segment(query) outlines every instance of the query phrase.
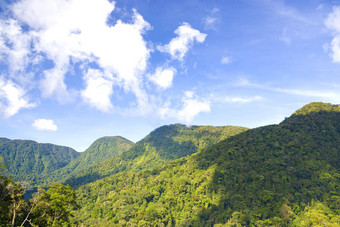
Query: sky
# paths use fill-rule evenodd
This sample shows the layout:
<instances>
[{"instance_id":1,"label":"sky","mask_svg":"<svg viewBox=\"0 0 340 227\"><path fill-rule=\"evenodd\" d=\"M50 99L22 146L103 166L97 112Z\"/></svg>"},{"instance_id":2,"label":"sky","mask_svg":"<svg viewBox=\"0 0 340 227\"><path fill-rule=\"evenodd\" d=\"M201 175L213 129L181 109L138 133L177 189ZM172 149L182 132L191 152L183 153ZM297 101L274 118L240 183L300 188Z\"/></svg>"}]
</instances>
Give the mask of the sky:
<instances>
[{"instance_id":1,"label":"sky","mask_svg":"<svg viewBox=\"0 0 340 227\"><path fill-rule=\"evenodd\" d=\"M122 136L136 143L157 127L178 122L187 125L242 126L251 128L278 123L306 104L317 101L340 104L340 1L312 0L171 0L30 0L8 1L0 0L0 136L12 139L28 139L40 142L69 146L79 151L84 151L95 140L103 136Z\"/></svg>"}]
</instances>

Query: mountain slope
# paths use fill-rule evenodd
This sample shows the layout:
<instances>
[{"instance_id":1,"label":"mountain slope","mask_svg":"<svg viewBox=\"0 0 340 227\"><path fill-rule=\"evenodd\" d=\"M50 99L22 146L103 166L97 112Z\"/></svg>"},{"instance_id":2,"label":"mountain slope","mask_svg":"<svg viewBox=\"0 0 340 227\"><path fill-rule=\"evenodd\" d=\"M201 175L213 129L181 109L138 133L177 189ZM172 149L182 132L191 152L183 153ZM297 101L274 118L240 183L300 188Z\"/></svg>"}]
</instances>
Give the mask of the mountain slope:
<instances>
[{"instance_id":1,"label":"mountain slope","mask_svg":"<svg viewBox=\"0 0 340 227\"><path fill-rule=\"evenodd\" d=\"M0 154L3 158L3 164L8 167L8 173L13 175L13 178L18 181L26 180L31 183L33 183L36 176L44 174L48 174L52 172L65 166L73 160L77 158L80 154L71 148L67 147L50 144L46 144L38 143L34 141L26 140L11 140L4 138L0 138Z\"/></svg>"},{"instance_id":2,"label":"mountain slope","mask_svg":"<svg viewBox=\"0 0 340 227\"><path fill-rule=\"evenodd\" d=\"M85 151L77 158L64 167L55 171L48 176L45 176L45 182L60 181L66 178L76 174L84 170L85 170L91 166L111 158L122 153L132 147L134 143L124 138L119 136L115 136L111 137L107 136L108 137L103 137L98 139L90 145L90 147Z\"/></svg>"},{"instance_id":3,"label":"mountain slope","mask_svg":"<svg viewBox=\"0 0 340 227\"><path fill-rule=\"evenodd\" d=\"M340 105L334 105L327 103L317 102L313 102L304 106L295 112L294 115L305 115L310 113L323 111L324 112L340 112Z\"/></svg>"},{"instance_id":4,"label":"mountain slope","mask_svg":"<svg viewBox=\"0 0 340 227\"><path fill-rule=\"evenodd\" d=\"M92 167L81 173L66 180L65 183L69 184L74 187L97 180L109 175L128 170L139 171L143 169L149 169L158 165L165 164L172 160L191 155L192 154L203 149L208 146L216 143L224 139L244 131L248 129L243 127L227 126L222 127L204 126L192 126L188 127L180 124L173 124L175 125L163 126L155 130L143 139L135 144L131 149L121 154Z\"/></svg>"},{"instance_id":5,"label":"mountain slope","mask_svg":"<svg viewBox=\"0 0 340 227\"><path fill-rule=\"evenodd\" d=\"M103 137L98 139L94 142L91 145L80 157L75 160L75 164L71 163L75 166L74 171L80 171L85 169L92 165L99 163L105 160L115 156L131 148L134 144L133 142L119 136L109 136Z\"/></svg>"},{"instance_id":6,"label":"mountain slope","mask_svg":"<svg viewBox=\"0 0 340 227\"><path fill-rule=\"evenodd\" d=\"M174 226L211 226L216 223L227 223L231 226L245 226L249 225L264 226L298 226L302 223L330 223L329 226L339 226L340 219L340 111L326 109L337 107L327 104L325 109L321 109L304 114L294 114L278 125L274 125L253 129L229 138L198 153L172 162L165 166L138 172L123 172L83 186L77 190L78 198L81 208L74 219L78 223L97 225L138 225L153 226L159 224ZM314 104L310 104L305 107L314 108Z\"/></svg>"}]
</instances>

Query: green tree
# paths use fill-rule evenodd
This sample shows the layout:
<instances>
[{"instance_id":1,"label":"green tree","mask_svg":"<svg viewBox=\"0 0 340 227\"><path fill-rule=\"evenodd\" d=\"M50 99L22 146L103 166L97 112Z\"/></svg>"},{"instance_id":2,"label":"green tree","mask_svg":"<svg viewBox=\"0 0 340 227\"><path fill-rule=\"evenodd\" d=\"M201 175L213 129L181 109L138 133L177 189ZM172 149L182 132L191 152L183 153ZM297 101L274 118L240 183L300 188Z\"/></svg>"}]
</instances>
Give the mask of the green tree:
<instances>
[{"instance_id":1,"label":"green tree","mask_svg":"<svg viewBox=\"0 0 340 227\"><path fill-rule=\"evenodd\" d=\"M335 227L340 225L340 215L335 213L331 209L320 202L312 202L312 204L311 205L306 207L305 210L300 213L293 222L293 226L302 226L300 227L307 226L324 226Z\"/></svg>"},{"instance_id":2,"label":"green tree","mask_svg":"<svg viewBox=\"0 0 340 227\"><path fill-rule=\"evenodd\" d=\"M19 184L15 182L7 176L6 167L2 163L2 159L0 156L0 226L16 226L20 221L20 219L24 214L27 207L27 202L23 198L24 193L22 189Z\"/></svg>"},{"instance_id":3,"label":"green tree","mask_svg":"<svg viewBox=\"0 0 340 227\"><path fill-rule=\"evenodd\" d=\"M12 181L8 183L6 188L7 188L11 202L10 209L12 210L10 211L12 218L11 225L16 227L16 223L18 215L22 215L24 213L20 211L24 211L27 206L27 202L23 199L24 192L18 183Z\"/></svg>"},{"instance_id":4,"label":"green tree","mask_svg":"<svg viewBox=\"0 0 340 227\"><path fill-rule=\"evenodd\" d=\"M38 191L31 200L32 208L32 223L39 226L69 226L69 219L73 214L74 210L78 208L76 201L76 196L74 191L68 184L67 186L60 184L51 184L49 189L45 191L45 190L39 187Z\"/></svg>"}]
</instances>

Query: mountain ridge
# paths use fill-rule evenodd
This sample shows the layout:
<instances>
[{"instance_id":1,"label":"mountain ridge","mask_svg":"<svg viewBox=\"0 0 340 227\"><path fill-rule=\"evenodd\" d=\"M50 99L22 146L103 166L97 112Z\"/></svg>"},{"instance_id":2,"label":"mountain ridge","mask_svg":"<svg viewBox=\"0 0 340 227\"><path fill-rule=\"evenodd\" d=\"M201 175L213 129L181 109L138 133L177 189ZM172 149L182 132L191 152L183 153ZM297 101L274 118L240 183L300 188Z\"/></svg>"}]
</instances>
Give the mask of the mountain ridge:
<instances>
[{"instance_id":1,"label":"mountain ridge","mask_svg":"<svg viewBox=\"0 0 340 227\"><path fill-rule=\"evenodd\" d=\"M305 115L309 113L316 112L325 111L332 112L340 112L340 104L334 104L319 102L312 102L308 104L303 106L303 107L294 112L293 115Z\"/></svg>"},{"instance_id":2,"label":"mountain ridge","mask_svg":"<svg viewBox=\"0 0 340 227\"><path fill-rule=\"evenodd\" d=\"M158 165L165 164L172 160L182 157L190 155L197 152L207 145L215 143L225 138L247 130L245 127L231 126L192 126L188 127L182 124L163 125L149 133L146 137L139 141L130 149L117 156L111 158L91 167L79 174L66 180L64 183L69 184L74 187L86 183L123 171L132 170L137 171L154 167Z\"/></svg>"},{"instance_id":3,"label":"mountain ridge","mask_svg":"<svg viewBox=\"0 0 340 227\"><path fill-rule=\"evenodd\" d=\"M262 226L303 226L302 223L320 224L325 223L330 226L336 226L340 221L340 153L340 112L319 110L303 115L293 115L279 124L251 129L226 139L195 154L172 161L166 165L143 170L139 172L127 171L112 175L91 183L82 186L77 189L78 200L82 208L76 214L75 219L79 223L98 225L140 225L151 226L160 224L174 226L212 226L218 223L222 226L247 226L251 225ZM312 217L322 217L321 221Z\"/></svg>"},{"instance_id":4,"label":"mountain ridge","mask_svg":"<svg viewBox=\"0 0 340 227\"><path fill-rule=\"evenodd\" d=\"M43 177L49 181L45 183L48 183L54 181L60 181L66 177L70 177L79 172L83 171L91 166L106 160L115 156L125 151L131 147L134 143L126 138L119 136L106 136L99 138L92 143L79 157L71 162L67 165L53 172L49 176Z\"/></svg>"},{"instance_id":5,"label":"mountain ridge","mask_svg":"<svg viewBox=\"0 0 340 227\"><path fill-rule=\"evenodd\" d=\"M48 174L54 171L67 165L71 161L77 158L80 154L80 153L69 147L51 144L52 143L39 143L35 141L31 140L19 140L21 139L11 140L6 138L2 138L0 144L0 154L3 158L3 163L8 169L8 173L13 175L14 179L16 180L32 182L35 181L36 176L43 174Z\"/></svg>"}]
</instances>

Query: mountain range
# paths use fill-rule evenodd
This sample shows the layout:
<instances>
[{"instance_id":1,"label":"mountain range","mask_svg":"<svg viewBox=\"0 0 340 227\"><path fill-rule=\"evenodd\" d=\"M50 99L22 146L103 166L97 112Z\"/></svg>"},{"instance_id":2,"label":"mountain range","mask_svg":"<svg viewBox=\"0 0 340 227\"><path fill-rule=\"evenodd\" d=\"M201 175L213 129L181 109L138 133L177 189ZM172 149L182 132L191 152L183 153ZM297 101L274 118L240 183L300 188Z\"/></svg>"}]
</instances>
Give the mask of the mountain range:
<instances>
[{"instance_id":1,"label":"mountain range","mask_svg":"<svg viewBox=\"0 0 340 227\"><path fill-rule=\"evenodd\" d=\"M212 126L189 126L178 124L163 126L156 129L136 144L122 137L103 137L94 142L85 152L80 154L69 148L29 141L0 139L0 153L8 170L15 180L27 182L34 186L44 186L53 181L62 182L75 188L78 202L80 207L71 220L72 225L97 226L279 226L340 226L340 106L323 103L310 103L294 113L279 124L250 129L233 126L216 127Z\"/></svg>"},{"instance_id":2,"label":"mountain range","mask_svg":"<svg viewBox=\"0 0 340 227\"><path fill-rule=\"evenodd\" d=\"M312 103L299 110L279 124L262 127L245 131L206 148L196 154L176 160L167 165L136 173L126 172L111 176L81 187L77 190L82 209L73 220L91 225L140 225L151 226L161 224L172 226L211 226L217 223L230 223L226 226L283 226L288 225L303 226L304 221L314 224L319 220L322 226L338 226L340 219L339 213L340 207L340 106L318 103ZM312 210L310 217L305 213L308 209ZM315 210L313 206L319 206Z\"/></svg>"},{"instance_id":3,"label":"mountain range","mask_svg":"<svg viewBox=\"0 0 340 227\"><path fill-rule=\"evenodd\" d=\"M0 155L3 159L3 163L8 169L8 173L12 175L15 180L20 181L27 181L34 183L36 176L38 176L52 173L54 171L64 167L72 161L80 157L80 153L77 152L71 148L67 147L50 144L46 144L38 143L34 141L26 140L12 140L5 138L0 138Z\"/></svg>"}]
</instances>

